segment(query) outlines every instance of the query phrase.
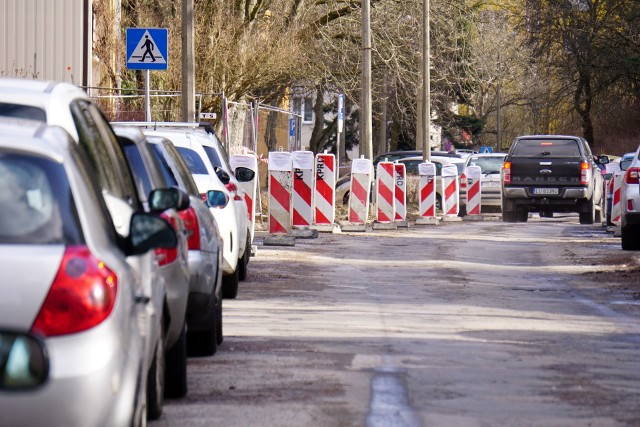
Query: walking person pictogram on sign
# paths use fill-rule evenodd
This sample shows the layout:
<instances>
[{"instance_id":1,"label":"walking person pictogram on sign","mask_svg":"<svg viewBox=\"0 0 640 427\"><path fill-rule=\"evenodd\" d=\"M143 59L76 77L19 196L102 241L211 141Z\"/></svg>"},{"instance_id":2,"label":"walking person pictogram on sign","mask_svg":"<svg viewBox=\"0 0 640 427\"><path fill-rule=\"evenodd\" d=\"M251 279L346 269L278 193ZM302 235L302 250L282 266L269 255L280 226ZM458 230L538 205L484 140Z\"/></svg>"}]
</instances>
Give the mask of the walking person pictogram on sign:
<instances>
[{"instance_id":1,"label":"walking person pictogram on sign","mask_svg":"<svg viewBox=\"0 0 640 427\"><path fill-rule=\"evenodd\" d=\"M149 35L145 35L145 40L143 44L143 47L145 50L139 62L144 62L147 55L148 53L151 58L152 62L156 62L155 56L154 56L152 52L154 48L154 43L149 39Z\"/></svg>"},{"instance_id":2,"label":"walking person pictogram on sign","mask_svg":"<svg viewBox=\"0 0 640 427\"><path fill-rule=\"evenodd\" d=\"M127 61L126 65L128 69L149 70L166 70L168 54L167 46L168 42L168 30L164 29L144 28L127 28Z\"/></svg>"}]
</instances>

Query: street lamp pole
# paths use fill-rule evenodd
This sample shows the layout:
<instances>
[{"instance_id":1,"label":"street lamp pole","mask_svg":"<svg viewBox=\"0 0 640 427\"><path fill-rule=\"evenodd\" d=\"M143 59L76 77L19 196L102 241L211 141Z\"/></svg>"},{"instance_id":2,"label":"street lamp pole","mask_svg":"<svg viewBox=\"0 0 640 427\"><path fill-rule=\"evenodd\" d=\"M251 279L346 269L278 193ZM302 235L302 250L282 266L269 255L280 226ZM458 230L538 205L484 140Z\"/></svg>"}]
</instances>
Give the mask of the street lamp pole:
<instances>
[{"instance_id":1,"label":"street lamp pole","mask_svg":"<svg viewBox=\"0 0 640 427\"><path fill-rule=\"evenodd\" d=\"M423 0L423 52L422 75L423 79L422 86L422 105L421 112L423 161L427 162L431 160L430 133L431 123L430 82L430 19L430 0Z\"/></svg>"},{"instance_id":2,"label":"street lamp pole","mask_svg":"<svg viewBox=\"0 0 640 427\"><path fill-rule=\"evenodd\" d=\"M372 133L372 97L371 90L372 86L371 65L371 51L372 47L371 38L370 5L370 0L362 0L362 57L363 61L362 70L362 81L361 108L362 116L360 119L360 139L361 153L366 158L371 160L373 152Z\"/></svg>"}]
</instances>

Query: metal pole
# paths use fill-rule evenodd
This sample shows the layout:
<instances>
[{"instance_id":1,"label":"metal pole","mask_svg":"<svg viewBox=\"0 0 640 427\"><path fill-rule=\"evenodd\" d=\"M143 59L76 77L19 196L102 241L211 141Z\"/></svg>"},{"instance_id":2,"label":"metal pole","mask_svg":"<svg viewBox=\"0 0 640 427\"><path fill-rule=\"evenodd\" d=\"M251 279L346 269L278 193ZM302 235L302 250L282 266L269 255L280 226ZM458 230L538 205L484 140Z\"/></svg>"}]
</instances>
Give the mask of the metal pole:
<instances>
[{"instance_id":1,"label":"metal pole","mask_svg":"<svg viewBox=\"0 0 640 427\"><path fill-rule=\"evenodd\" d=\"M498 55L498 78L496 100L497 105L496 116L496 151L502 151L501 140L501 70L500 55Z\"/></svg>"},{"instance_id":2,"label":"metal pole","mask_svg":"<svg viewBox=\"0 0 640 427\"><path fill-rule=\"evenodd\" d=\"M429 15L430 5L429 0L423 0L423 57L422 72L423 76L422 95L423 103L422 114L423 138L422 142L423 152L423 161L430 161L431 156L430 137L431 118L430 95L430 23L430 13Z\"/></svg>"},{"instance_id":3,"label":"metal pole","mask_svg":"<svg viewBox=\"0 0 640 427\"><path fill-rule=\"evenodd\" d=\"M182 96L182 120L185 122L195 122L195 76L194 65L195 61L194 44L194 0L182 0Z\"/></svg>"},{"instance_id":4,"label":"metal pole","mask_svg":"<svg viewBox=\"0 0 640 427\"><path fill-rule=\"evenodd\" d=\"M145 117L147 122L151 122L151 116L150 93L150 70L148 69L146 70L145 71L145 91L144 95L145 103Z\"/></svg>"},{"instance_id":5,"label":"metal pole","mask_svg":"<svg viewBox=\"0 0 640 427\"><path fill-rule=\"evenodd\" d=\"M371 45L370 0L362 0L362 56L363 60L362 73L362 88L361 103L362 113L360 129L360 144L362 150L360 154L369 159L372 160L373 145L372 140L372 101L371 88L372 84L371 67Z\"/></svg>"}]
</instances>

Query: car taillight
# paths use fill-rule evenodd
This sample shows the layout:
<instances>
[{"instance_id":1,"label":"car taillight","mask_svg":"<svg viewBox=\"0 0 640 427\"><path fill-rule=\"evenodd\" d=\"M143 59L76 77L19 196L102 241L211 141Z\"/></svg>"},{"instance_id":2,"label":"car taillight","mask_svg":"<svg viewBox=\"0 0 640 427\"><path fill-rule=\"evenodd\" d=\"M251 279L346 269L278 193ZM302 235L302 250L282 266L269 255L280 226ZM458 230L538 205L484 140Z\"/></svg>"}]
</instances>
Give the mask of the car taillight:
<instances>
[{"instance_id":1,"label":"car taillight","mask_svg":"<svg viewBox=\"0 0 640 427\"><path fill-rule=\"evenodd\" d=\"M463 172L460 176L460 189L466 189L467 185L467 178L466 173Z\"/></svg>"},{"instance_id":2,"label":"car taillight","mask_svg":"<svg viewBox=\"0 0 640 427\"><path fill-rule=\"evenodd\" d=\"M200 236L198 219L195 210L191 207L186 209L179 212L179 214L183 221L188 237L188 248L191 250L200 250Z\"/></svg>"},{"instance_id":3,"label":"car taillight","mask_svg":"<svg viewBox=\"0 0 640 427\"><path fill-rule=\"evenodd\" d=\"M92 328L104 321L109 315L114 307L117 291L117 276L104 263L93 256L86 246L69 246L65 251L59 268L48 293L32 327L32 332L48 336L56 336L80 332Z\"/></svg>"},{"instance_id":4,"label":"car taillight","mask_svg":"<svg viewBox=\"0 0 640 427\"><path fill-rule=\"evenodd\" d=\"M638 167L631 167L629 168L628 168L625 174L625 183L630 184L639 184L640 182L640 168Z\"/></svg>"},{"instance_id":5,"label":"car taillight","mask_svg":"<svg viewBox=\"0 0 640 427\"><path fill-rule=\"evenodd\" d=\"M238 190L236 185L230 182L230 183L225 184L225 188L231 193L233 194L234 200L238 201L242 201L243 200L241 196L238 194Z\"/></svg>"},{"instance_id":6,"label":"car taillight","mask_svg":"<svg viewBox=\"0 0 640 427\"><path fill-rule=\"evenodd\" d=\"M177 259L178 255L178 250L177 246L172 248L159 248L155 249L155 253L157 261L160 266L168 265ZM173 228L177 233L177 226L176 222L174 218L164 213L159 215L168 222Z\"/></svg>"},{"instance_id":7,"label":"car taillight","mask_svg":"<svg viewBox=\"0 0 640 427\"><path fill-rule=\"evenodd\" d=\"M502 170L502 175L503 183L506 184L510 184L511 182L511 162L504 162Z\"/></svg>"},{"instance_id":8,"label":"car taillight","mask_svg":"<svg viewBox=\"0 0 640 427\"><path fill-rule=\"evenodd\" d=\"M204 201L206 202L207 200L207 195L206 193L203 193L199 194L200 198Z\"/></svg>"},{"instance_id":9,"label":"car taillight","mask_svg":"<svg viewBox=\"0 0 640 427\"><path fill-rule=\"evenodd\" d=\"M628 199L627 202L627 211L631 212L634 211L634 208L632 199Z\"/></svg>"},{"instance_id":10,"label":"car taillight","mask_svg":"<svg viewBox=\"0 0 640 427\"><path fill-rule=\"evenodd\" d=\"M581 165L581 181L580 181L582 185L588 185L590 181L591 173L591 167L589 163L587 162L582 162Z\"/></svg>"}]
</instances>

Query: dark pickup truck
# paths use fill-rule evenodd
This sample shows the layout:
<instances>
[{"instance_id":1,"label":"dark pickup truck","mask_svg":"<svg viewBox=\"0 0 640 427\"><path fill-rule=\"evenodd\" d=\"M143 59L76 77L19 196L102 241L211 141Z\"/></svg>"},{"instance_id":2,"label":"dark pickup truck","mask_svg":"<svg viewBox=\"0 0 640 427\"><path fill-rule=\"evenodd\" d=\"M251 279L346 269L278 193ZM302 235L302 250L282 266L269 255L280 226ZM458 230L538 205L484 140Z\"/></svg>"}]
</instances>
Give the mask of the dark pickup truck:
<instances>
[{"instance_id":1,"label":"dark pickup truck","mask_svg":"<svg viewBox=\"0 0 640 427\"><path fill-rule=\"evenodd\" d=\"M576 136L543 135L519 136L513 143L506 157L501 175L502 191L502 213L504 222L526 222L529 212L538 212L543 217L553 217L553 212L578 212L580 224L592 224L596 221L600 221L603 211L603 177L586 140Z\"/></svg>"}]
</instances>

